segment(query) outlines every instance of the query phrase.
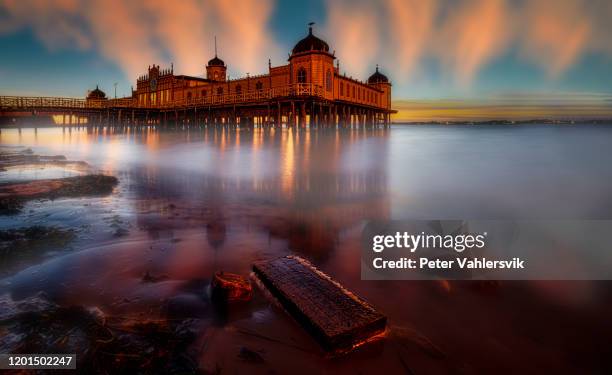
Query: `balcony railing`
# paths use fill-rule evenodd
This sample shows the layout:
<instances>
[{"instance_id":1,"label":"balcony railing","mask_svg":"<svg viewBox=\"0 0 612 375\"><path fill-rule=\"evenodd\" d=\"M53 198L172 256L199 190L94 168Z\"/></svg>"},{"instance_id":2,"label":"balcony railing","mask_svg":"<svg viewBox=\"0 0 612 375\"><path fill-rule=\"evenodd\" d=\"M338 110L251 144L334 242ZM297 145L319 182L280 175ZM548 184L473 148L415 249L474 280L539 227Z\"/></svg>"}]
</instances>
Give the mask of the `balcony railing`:
<instances>
[{"instance_id":1,"label":"balcony railing","mask_svg":"<svg viewBox=\"0 0 612 375\"><path fill-rule=\"evenodd\" d=\"M138 108L182 108L200 106L249 103L262 101L280 97L299 96L308 96L323 97L323 87L312 84L294 84L263 90L252 90L241 93L230 93L209 95L155 103L139 103L138 98L100 99L83 99L77 98L43 97L0 96L0 109L24 110L51 109L59 108L70 109Z\"/></svg>"}]
</instances>

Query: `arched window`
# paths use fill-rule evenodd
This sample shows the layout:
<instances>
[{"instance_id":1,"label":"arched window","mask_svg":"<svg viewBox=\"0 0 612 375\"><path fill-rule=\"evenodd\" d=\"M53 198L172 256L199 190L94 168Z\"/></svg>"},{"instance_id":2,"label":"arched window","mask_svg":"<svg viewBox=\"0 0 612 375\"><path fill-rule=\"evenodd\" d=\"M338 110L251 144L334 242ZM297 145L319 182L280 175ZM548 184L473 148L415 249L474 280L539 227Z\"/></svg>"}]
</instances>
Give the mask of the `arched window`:
<instances>
[{"instance_id":1,"label":"arched window","mask_svg":"<svg viewBox=\"0 0 612 375\"><path fill-rule=\"evenodd\" d=\"M298 69L297 75L297 79L298 83L306 83L307 79L307 75L306 70L302 67Z\"/></svg>"},{"instance_id":2,"label":"arched window","mask_svg":"<svg viewBox=\"0 0 612 375\"><path fill-rule=\"evenodd\" d=\"M235 93L237 94L241 94L242 90L241 85L237 85L235 88Z\"/></svg>"},{"instance_id":3,"label":"arched window","mask_svg":"<svg viewBox=\"0 0 612 375\"><path fill-rule=\"evenodd\" d=\"M343 82L340 82L340 96L343 96L344 94L344 86Z\"/></svg>"},{"instance_id":4,"label":"arched window","mask_svg":"<svg viewBox=\"0 0 612 375\"><path fill-rule=\"evenodd\" d=\"M355 98L355 92L356 94L355 87L356 86L353 86L352 89L352 98Z\"/></svg>"},{"instance_id":5,"label":"arched window","mask_svg":"<svg viewBox=\"0 0 612 375\"><path fill-rule=\"evenodd\" d=\"M190 92L187 93L187 98L188 102L191 102L192 98L192 93Z\"/></svg>"},{"instance_id":6,"label":"arched window","mask_svg":"<svg viewBox=\"0 0 612 375\"><path fill-rule=\"evenodd\" d=\"M257 81L255 86L257 91L259 91L263 90L263 85L261 81Z\"/></svg>"},{"instance_id":7,"label":"arched window","mask_svg":"<svg viewBox=\"0 0 612 375\"><path fill-rule=\"evenodd\" d=\"M223 89L222 87L218 87L217 90L217 95L223 95Z\"/></svg>"},{"instance_id":8,"label":"arched window","mask_svg":"<svg viewBox=\"0 0 612 375\"><path fill-rule=\"evenodd\" d=\"M207 93L206 90L201 90L201 96L204 97L205 97Z\"/></svg>"},{"instance_id":9,"label":"arched window","mask_svg":"<svg viewBox=\"0 0 612 375\"><path fill-rule=\"evenodd\" d=\"M328 69L326 73L326 87L327 91L332 91L332 75L330 70Z\"/></svg>"}]
</instances>

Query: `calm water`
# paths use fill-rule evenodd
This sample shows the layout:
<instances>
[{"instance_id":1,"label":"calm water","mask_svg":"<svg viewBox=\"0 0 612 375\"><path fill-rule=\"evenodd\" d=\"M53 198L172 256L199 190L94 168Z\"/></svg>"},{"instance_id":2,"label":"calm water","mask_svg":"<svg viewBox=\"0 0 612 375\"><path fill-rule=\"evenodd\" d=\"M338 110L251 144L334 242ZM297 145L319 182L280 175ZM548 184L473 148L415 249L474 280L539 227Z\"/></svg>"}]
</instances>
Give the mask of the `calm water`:
<instances>
[{"instance_id":1,"label":"calm water","mask_svg":"<svg viewBox=\"0 0 612 375\"><path fill-rule=\"evenodd\" d=\"M322 370L346 372L402 369L395 352L401 349L417 370L452 369L491 371L496 361L512 362L516 370L533 369L538 363L547 368L598 369L602 349L595 337L611 330L605 314L610 312L610 289L608 283L505 283L486 293L468 282L362 282L359 273L359 235L364 221L372 219L500 219L505 218L612 219L612 126L396 126L388 130L166 130L144 129L112 130L2 129L0 145L31 147L35 153L87 161L93 170L117 176L121 182L111 197L32 202L18 216L0 216L0 229L41 224L72 228L79 234L67 250L38 257L14 272L4 269L0 289L20 298L43 290L58 303L96 306L107 314L124 316L195 317L203 319L202 333L217 329L219 349L200 354L200 364L206 369L215 361L238 372L246 364L236 363L236 346L247 344L266 348L267 367L282 373L297 366L305 372ZM395 328L421 334L447 354L444 360L432 358L416 344L395 348L388 344L380 352L360 354L349 361L326 361L306 350L246 338L226 327L241 327L308 348L313 343L299 328L262 298L233 315L218 317L210 308L206 287L213 271L220 269L247 275L254 260L291 253L302 254L387 314ZM78 171L52 170L12 170L0 173L1 182L74 175ZM143 274L164 276L159 283L142 283ZM558 329L561 324L581 331L573 335ZM520 353L526 361L513 361ZM478 353L487 352L484 361Z\"/></svg>"}]
</instances>

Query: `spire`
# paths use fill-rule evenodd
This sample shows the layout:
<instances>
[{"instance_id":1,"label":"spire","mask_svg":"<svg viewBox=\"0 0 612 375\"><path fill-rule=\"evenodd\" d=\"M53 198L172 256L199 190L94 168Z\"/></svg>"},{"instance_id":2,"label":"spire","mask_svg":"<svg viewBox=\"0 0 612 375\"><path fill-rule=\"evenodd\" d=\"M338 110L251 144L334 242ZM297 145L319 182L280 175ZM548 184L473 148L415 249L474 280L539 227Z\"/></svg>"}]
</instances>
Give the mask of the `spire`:
<instances>
[{"instance_id":1,"label":"spire","mask_svg":"<svg viewBox=\"0 0 612 375\"><path fill-rule=\"evenodd\" d=\"M215 50L215 57L217 57L217 39L215 34L214 38Z\"/></svg>"},{"instance_id":2,"label":"spire","mask_svg":"<svg viewBox=\"0 0 612 375\"><path fill-rule=\"evenodd\" d=\"M314 22L310 22L308 23L309 27L309 35L312 35L312 26L316 23Z\"/></svg>"},{"instance_id":3,"label":"spire","mask_svg":"<svg viewBox=\"0 0 612 375\"><path fill-rule=\"evenodd\" d=\"M379 66L380 65L376 64L376 72L380 71L379 70Z\"/></svg>"}]
</instances>

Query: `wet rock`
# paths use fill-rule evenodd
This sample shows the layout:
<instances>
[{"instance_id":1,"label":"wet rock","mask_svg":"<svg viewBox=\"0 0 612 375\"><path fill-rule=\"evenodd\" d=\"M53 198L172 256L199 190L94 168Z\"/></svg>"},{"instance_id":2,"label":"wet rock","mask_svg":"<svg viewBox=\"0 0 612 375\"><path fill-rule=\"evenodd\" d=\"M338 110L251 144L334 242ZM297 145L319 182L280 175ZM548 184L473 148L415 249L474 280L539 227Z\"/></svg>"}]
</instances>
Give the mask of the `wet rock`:
<instances>
[{"instance_id":1,"label":"wet rock","mask_svg":"<svg viewBox=\"0 0 612 375\"><path fill-rule=\"evenodd\" d=\"M228 302L232 302L249 301L252 296L252 287L250 281L246 278L238 274L226 273L221 271L214 274L211 284L212 298L217 301Z\"/></svg>"},{"instance_id":2,"label":"wet rock","mask_svg":"<svg viewBox=\"0 0 612 375\"><path fill-rule=\"evenodd\" d=\"M0 185L0 214L13 214L19 212L26 201L37 199L55 199L65 197L97 196L110 194L115 186L118 184L118 180L115 176L97 175L86 175L66 178L38 180L22 183L15 183Z\"/></svg>"}]
</instances>

